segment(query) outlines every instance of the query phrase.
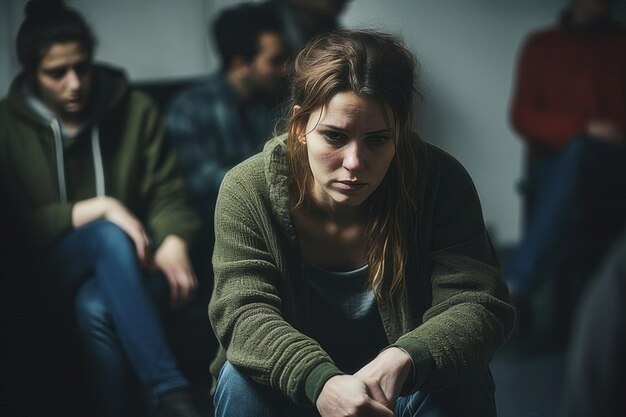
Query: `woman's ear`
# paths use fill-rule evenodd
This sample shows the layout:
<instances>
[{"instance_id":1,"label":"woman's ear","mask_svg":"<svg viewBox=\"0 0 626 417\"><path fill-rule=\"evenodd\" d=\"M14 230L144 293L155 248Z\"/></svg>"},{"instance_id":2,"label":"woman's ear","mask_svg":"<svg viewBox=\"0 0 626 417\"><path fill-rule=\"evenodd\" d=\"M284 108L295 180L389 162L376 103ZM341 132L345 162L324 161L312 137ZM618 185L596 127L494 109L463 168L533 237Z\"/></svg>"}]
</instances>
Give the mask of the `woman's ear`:
<instances>
[{"instance_id":1,"label":"woman's ear","mask_svg":"<svg viewBox=\"0 0 626 417\"><path fill-rule=\"evenodd\" d=\"M296 119L297 120L296 125L296 133L298 141L302 144L306 144L306 135L305 131L306 127L304 121ZM300 112L301 108L302 107L298 105L294 105L293 110L292 109L294 118Z\"/></svg>"}]
</instances>

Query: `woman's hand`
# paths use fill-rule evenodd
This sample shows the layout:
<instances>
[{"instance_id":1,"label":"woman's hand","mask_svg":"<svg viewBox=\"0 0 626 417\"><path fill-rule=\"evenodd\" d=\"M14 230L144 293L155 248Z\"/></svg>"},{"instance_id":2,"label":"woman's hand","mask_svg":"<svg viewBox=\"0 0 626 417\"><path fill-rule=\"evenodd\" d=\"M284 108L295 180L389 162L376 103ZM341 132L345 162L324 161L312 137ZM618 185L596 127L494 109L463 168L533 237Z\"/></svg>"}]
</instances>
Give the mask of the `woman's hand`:
<instances>
[{"instance_id":1,"label":"woman's hand","mask_svg":"<svg viewBox=\"0 0 626 417\"><path fill-rule=\"evenodd\" d=\"M403 386L413 366L411 357L404 351L396 347L391 347L381 352L377 357L362 368L353 376L363 382L367 389L368 393L374 400L392 410Z\"/></svg>"},{"instance_id":2,"label":"woman's hand","mask_svg":"<svg viewBox=\"0 0 626 417\"><path fill-rule=\"evenodd\" d=\"M321 391L316 402L316 406L321 416L322 417L342 417L346 416L361 417L393 417L394 413L384 405L374 399L370 394L367 386L359 379L354 376L346 375L339 375L331 378L326 382Z\"/></svg>"},{"instance_id":3,"label":"woman's hand","mask_svg":"<svg viewBox=\"0 0 626 417\"><path fill-rule=\"evenodd\" d=\"M72 211L72 223L75 228L99 219L107 219L122 229L132 240L136 249L137 256L141 264L147 266L150 260L150 242L142 223L118 200L114 198L105 196L92 198L80 201L75 204Z\"/></svg>"},{"instance_id":4,"label":"woman's hand","mask_svg":"<svg viewBox=\"0 0 626 417\"><path fill-rule=\"evenodd\" d=\"M154 259L154 266L165 274L170 287L171 301L172 308L182 307L197 288L197 279L190 262L186 244L183 239L175 235L168 235L164 240L156 252Z\"/></svg>"}]
</instances>

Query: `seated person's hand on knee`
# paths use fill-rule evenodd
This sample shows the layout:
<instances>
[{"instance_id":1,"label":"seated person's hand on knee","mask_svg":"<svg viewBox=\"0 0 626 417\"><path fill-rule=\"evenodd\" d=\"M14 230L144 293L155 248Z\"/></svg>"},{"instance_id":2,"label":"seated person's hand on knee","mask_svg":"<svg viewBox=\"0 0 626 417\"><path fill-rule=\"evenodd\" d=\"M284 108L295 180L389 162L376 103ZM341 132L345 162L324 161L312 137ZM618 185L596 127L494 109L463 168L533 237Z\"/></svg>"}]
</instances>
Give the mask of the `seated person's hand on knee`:
<instances>
[{"instance_id":1,"label":"seated person's hand on knee","mask_svg":"<svg viewBox=\"0 0 626 417\"><path fill-rule=\"evenodd\" d=\"M171 304L172 308L180 307L186 303L197 287L197 279L192 267L188 254L187 246L184 240L175 235L169 235L164 240L156 252L154 258L154 267L164 273L169 284L171 297Z\"/></svg>"},{"instance_id":2,"label":"seated person's hand on knee","mask_svg":"<svg viewBox=\"0 0 626 417\"><path fill-rule=\"evenodd\" d=\"M587 122L586 128L586 132L592 137L605 142L617 144L623 143L624 135L618 123L608 119L592 119Z\"/></svg>"},{"instance_id":3,"label":"seated person's hand on knee","mask_svg":"<svg viewBox=\"0 0 626 417\"><path fill-rule=\"evenodd\" d=\"M112 197L102 196L104 197L96 197L80 201L75 204L72 211L72 225L76 228L100 219L105 219L115 224L123 230L131 239L135 245L138 258L141 264L146 267L150 262L150 241L143 225L139 219L127 209L123 203Z\"/></svg>"}]
</instances>

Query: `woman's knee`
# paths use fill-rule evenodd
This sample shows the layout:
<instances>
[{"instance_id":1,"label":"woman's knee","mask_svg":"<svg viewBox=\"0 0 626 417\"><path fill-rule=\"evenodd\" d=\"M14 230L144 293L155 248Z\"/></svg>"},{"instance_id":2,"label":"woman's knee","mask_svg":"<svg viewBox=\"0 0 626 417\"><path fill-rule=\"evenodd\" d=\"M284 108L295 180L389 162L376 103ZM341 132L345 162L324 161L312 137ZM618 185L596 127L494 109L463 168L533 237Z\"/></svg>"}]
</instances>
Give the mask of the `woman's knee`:
<instances>
[{"instance_id":1,"label":"woman's knee","mask_svg":"<svg viewBox=\"0 0 626 417\"><path fill-rule=\"evenodd\" d=\"M446 389L429 393L419 391L408 396L400 397L396 403L396 415L400 417L454 417L458 416L473 417L496 417L495 390L495 385L490 371L488 367L476 373L461 379L454 385Z\"/></svg>"},{"instance_id":2,"label":"woman's knee","mask_svg":"<svg viewBox=\"0 0 626 417\"><path fill-rule=\"evenodd\" d=\"M215 400L216 410L221 405L223 405L240 397L247 397L251 388L252 381L229 362L227 360L222 367L219 373L218 381L215 394Z\"/></svg>"},{"instance_id":3,"label":"woman's knee","mask_svg":"<svg viewBox=\"0 0 626 417\"><path fill-rule=\"evenodd\" d=\"M107 220L99 220L88 225L88 229L86 230L92 242L96 244L98 248L110 251L117 251L127 249L132 249L132 243L128 235L116 224Z\"/></svg>"},{"instance_id":4,"label":"woman's knee","mask_svg":"<svg viewBox=\"0 0 626 417\"><path fill-rule=\"evenodd\" d=\"M229 362L227 361L223 366L219 374L218 382L214 398L215 412L215 417L228 416L275 416L282 415L279 411L281 407L281 403L286 406L287 400L281 397L280 393L274 391L270 388L257 383L253 381Z\"/></svg>"}]
</instances>

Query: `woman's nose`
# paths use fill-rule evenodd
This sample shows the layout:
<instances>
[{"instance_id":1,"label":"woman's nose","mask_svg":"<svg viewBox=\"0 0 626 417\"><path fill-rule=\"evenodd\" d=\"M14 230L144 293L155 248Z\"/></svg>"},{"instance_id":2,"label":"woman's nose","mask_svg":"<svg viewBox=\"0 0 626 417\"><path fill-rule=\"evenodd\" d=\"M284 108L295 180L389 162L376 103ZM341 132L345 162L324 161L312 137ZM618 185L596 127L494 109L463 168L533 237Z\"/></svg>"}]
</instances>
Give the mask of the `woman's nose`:
<instances>
[{"instance_id":1,"label":"woman's nose","mask_svg":"<svg viewBox=\"0 0 626 417\"><path fill-rule=\"evenodd\" d=\"M365 149L363 149L363 145L356 141L354 141L346 146L343 161L343 167L350 171L357 171L363 169L364 165L364 155Z\"/></svg>"}]
</instances>

